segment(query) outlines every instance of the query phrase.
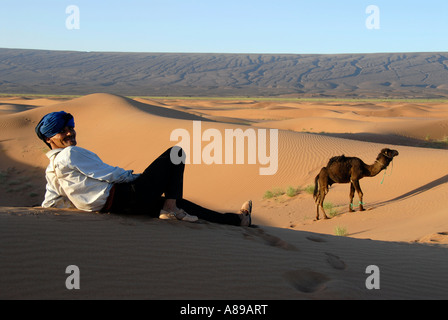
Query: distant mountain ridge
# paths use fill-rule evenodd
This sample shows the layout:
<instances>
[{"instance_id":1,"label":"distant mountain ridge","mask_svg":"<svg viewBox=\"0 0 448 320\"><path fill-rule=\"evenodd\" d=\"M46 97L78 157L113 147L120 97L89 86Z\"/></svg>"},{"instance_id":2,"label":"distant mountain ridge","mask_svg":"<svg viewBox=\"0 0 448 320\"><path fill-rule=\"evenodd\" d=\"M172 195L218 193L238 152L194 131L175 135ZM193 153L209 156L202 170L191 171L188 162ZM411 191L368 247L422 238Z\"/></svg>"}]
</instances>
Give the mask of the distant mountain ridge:
<instances>
[{"instance_id":1,"label":"distant mountain ridge","mask_svg":"<svg viewBox=\"0 0 448 320\"><path fill-rule=\"evenodd\" d=\"M0 48L0 93L55 94L87 94L99 92L127 95L154 96L262 96L295 97L360 98L419 98L424 99L437 98L448 99L448 53L387 53L365 54L306 55L296 54L224 54L202 53L141 53L89 52L5 49Z\"/></svg>"}]
</instances>

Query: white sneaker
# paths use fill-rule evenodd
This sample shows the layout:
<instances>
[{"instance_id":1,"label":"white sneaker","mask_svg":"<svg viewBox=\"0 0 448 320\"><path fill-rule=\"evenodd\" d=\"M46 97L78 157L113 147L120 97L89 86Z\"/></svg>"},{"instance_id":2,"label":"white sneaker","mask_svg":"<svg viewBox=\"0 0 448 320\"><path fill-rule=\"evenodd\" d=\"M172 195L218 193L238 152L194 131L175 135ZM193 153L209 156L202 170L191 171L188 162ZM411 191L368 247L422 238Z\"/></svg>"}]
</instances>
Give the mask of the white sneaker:
<instances>
[{"instance_id":1,"label":"white sneaker","mask_svg":"<svg viewBox=\"0 0 448 320\"><path fill-rule=\"evenodd\" d=\"M194 222L198 221L198 218L199 217L190 215L183 210L181 208L181 213L185 215L184 216L171 212L163 210L160 211L159 219L166 220L177 220L189 222ZM181 216L183 217L181 219L180 215Z\"/></svg>"}]
</instances>

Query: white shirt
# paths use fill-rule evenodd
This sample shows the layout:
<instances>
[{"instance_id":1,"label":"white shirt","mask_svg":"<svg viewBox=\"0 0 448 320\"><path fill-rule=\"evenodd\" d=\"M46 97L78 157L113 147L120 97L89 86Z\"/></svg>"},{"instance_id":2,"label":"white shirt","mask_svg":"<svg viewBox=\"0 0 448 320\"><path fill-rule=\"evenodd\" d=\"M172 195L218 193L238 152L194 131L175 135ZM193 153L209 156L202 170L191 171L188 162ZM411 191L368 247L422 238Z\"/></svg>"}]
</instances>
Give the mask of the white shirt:
<instances>
[{"instance_id":1,"label":"white shirt","mask_svg":"<svg viewBox=\"0 0 448 320\"><path fill-rule=\"evenodd\" d=\"M46 179L47 181L45 199L42 204L42 207L49 207L66 208L75 207L80 210L87 211L100 211L104 206L114 183L119 183L130 182L136 179L140 175L134 174L132 170L127 171L118 167L113 167L104 163L97 155L90 151L76 146L72 146L61 149L56 149L49 151L46 155L51 160L46 170Z\"/></svg>"}]
</instances>

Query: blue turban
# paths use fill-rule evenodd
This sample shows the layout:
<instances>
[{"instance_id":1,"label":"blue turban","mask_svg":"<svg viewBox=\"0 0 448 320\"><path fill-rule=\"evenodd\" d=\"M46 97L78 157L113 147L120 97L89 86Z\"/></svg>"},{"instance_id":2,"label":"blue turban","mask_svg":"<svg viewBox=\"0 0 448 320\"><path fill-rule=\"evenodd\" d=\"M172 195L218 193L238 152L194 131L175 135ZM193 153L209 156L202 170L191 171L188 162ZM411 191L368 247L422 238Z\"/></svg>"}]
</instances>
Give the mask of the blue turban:
<instances>
[{"instance_id":1,"label":"blue turban","mask_svg":"<svg viewBox=\"0 0 448 320\"><path fill-rule=\"evenodd\" d=\"M74 120L72 115L63 111L55 112L45 115L38 124L35 129L35 131L39 138L45 142L46 138L50 138L61 132L66 126L71 127L75 127Z\"/></svg>"}]
</instances>

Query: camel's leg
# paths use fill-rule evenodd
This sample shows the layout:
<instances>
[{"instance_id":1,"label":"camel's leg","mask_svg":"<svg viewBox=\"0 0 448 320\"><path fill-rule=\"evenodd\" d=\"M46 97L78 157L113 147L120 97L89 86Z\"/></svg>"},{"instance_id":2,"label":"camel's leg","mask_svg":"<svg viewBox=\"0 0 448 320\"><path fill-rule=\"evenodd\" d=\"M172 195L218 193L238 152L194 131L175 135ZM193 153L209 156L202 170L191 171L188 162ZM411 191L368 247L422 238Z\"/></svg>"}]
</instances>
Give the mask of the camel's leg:
<instances>
[{"instance_id":1,"label":"camel's leg","mask_svg":"<svg viewBox=\"0 0 448 320\"><path fill-rule=\"evenodd\" d=\"M319 220L319 206L324 216L324 219L329 219L325 212L324 208L323 207L324 200L328 191L328 177L324 175L322 177L322 174L319 178L319 188L318 197L316 201L317 207L316 221L317 220Z\"/></svg>"},{"instance_id":2,"label":"camel's leg","mask_svg":"<svg viewBox=\"0 0 448 320\"><path fill-rule=\"evenodd\" d=\"M324 217L324 219L330 219L326 214L324 209L323 206L323 200L321 204L321 209L323 213Z\"/></svg>"},{"instance_id":3,"label":"camel's leg","mask_svg":"<svg viewBox=\"0 0 448 320\"><path fill-rule=\"evenodd\" d=\"M319 220L319 206L320 208L323 213L325 219L329 219L328 218L323 207L324 197L325 199L325 193L322 192L322 194L319 200L317 211L316 221L317 220Z\"/></svg>"},{"instance_id":4,"label":"camel's leg","mask_svg":"<svg viewBox=\"0 0 448 320\"><path fill-rule=\"evenodd\" d=\"M355 188L352 181L351 183L350 181L350 195L349 212L354 212L353 207L353 200L355 192Z\"/></svg>"},{"instance_id":5,"label":"camel's leg","mask_svg":"<svg viewBox=\"0 0 448 320\"><path fill-rule=\"evenodd\" d=\"M357 192L359 197L360 205L359 204L360 211L364 211L365 210L363 206L363 193L360 186L359 181L360 180L356 180L352 181L352 182Z\"/></svg>"},{"instance_id":6,"label":"camel's leg","mask_svg":"<svg viewBox=\"0 0 448 320\"><path fill-rule=\"evenodd\" d=\"M322 203L325 196L324 190L319 186L319 189L316 201L316 205L317 209L316 214L316 220L319 220L319 207L321 207L324 213Z\"/></svg>"},{"instance_id":7,"label":"camel's leg","mask_svg":"<svg viewBox=\"0 0 448 320\"><path fill-rule=\"evenodd\" d=\"M320 199L317 203L316 201L317 212L316 213L316 220L319 220L319 208L320 204L319 201L320 203ZM319 196L320 198L320 195Z\"/></svg>"},{"instance_id":8,"label":"camel's leg","mask_svg":"<svg viewBox=\"0 0 448 320\"><path fill-rule=\"evenodd\" d=\"M319 209L321 196L321 192L320 185L318 183L318 177L316 177L315 191L315 195L316 211L316 220L319 220Z\"/></svg>"},{"instance_id":9,"label":"camel's leg","mask_svg":"<svg viewBox=\"0 0 448 320\"><path fill-rule=\"evenodd\" d=\"M329 218L326 214L323 206L324 200L326 196L327 192L328 194L328 190L326 187L324 190L320 190L320 197L318 205L323 213L324 219L329 219ZM319 216L317 216L317 220L319 220Z\"/></svg>"}]
</instances>

